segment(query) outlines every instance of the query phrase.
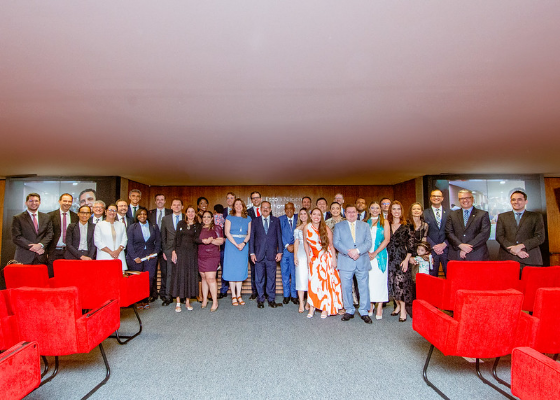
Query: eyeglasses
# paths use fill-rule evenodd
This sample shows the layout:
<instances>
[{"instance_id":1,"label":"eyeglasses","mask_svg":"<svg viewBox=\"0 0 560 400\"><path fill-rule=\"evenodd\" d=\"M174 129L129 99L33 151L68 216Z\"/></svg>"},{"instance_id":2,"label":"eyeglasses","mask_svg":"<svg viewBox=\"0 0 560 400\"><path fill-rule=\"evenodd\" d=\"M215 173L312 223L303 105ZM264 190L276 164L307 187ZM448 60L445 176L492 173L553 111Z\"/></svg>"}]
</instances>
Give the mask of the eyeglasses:
<instances>
[{"instance_id":1,"label":"eyeglasses","mask_svg":"<svg viewBox=\"0 0 560 400\"><path fill-rule=\"evenodd\" d=\"M443 196L436 195L432 195L431 198L443 198Z\"/></svg>"},{"instance_id":2,"label":"eyeglasses","mask_svg":"<svg viewBox=\"0 0 560 400\"><path fill-rule=\"evenodd\" d=\"M117 211L118 210L108 209L107 212L112 212L116 213Z\"/></svg>"},{"instance_id":3,"label":"eyeglasses","mask_svg":"<svg viewBox=\"0 0 560 400\"><path fill-rule=\"evenodd\" d=\"M78 214L87 215L92 214L89 212L78 212Z\"/></svg>"},{"instance_id":4,"label":"eyeglasses","mask_svg":"<svg viewBox=\"0 0 560 400\"><path fill-rule=\"evenodd\" d=\"M257 197L251 197L251 200L262 198L259 196Z\"/></svg>"},{"instance_id":5,"label":"eyeglasses","mask_svg":"<svg viewBox=\"0 0 560 400\"><path fill-rule=\"evenodd\" d=\"M459 198L459 201L467 200L469 199L473 199L473 197L471 196L469 197L467 197Z\"/></svg>"}]
</instances>

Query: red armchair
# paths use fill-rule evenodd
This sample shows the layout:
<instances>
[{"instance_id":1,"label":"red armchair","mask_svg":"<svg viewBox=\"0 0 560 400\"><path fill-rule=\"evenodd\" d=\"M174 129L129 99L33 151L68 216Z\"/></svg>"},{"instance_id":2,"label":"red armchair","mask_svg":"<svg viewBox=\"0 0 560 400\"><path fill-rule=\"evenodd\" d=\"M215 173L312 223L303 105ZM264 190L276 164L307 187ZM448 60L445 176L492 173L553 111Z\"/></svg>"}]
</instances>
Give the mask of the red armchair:
<instances>
[{"instance_id":1,"label":"red armchair","mask_svg":"<svg viewBox=\"0 0 560 400\"><path fill-rule=\"evenodd\" d=\"M40 367L40 360L38 346L36 342L26 343L28 342L19 342L0 355L0 391L2 399L7 400L18 400L23 398L32 391L39 386L41 380Z\"/></svg>"},{"instance_id":2,"label":"red armchair","mask_svg":"<svg viewBox=\"0 0 560 400\"><path fill-rule=\"evenodd\" d=\"M560 391L560 364L543 355L534 349L524 347L513 349L512 356L512 386L511 384L513 394L523 400L537 400L558 398Z\"/></svg>"},{"instance_id":3,"label":"red armchair","mask_svg":"<svg viewBox=\"0 0 560 400\"><path fill-rule=\"evenodd\" d=\"M57 287L74 286L78 287L83 309L91 309L97 307L103 302L111 298L118 299L120 308L132 307L139 324L139 329L134 335L121 335L117 329L115 338L121 344L125 344L137 336L143 331L142 322L135 306L137 302L149 296L149 275L146 271L140 274L123 277L121 261L117 260L94 260L90 261L72 260L57 260L53 263Z\"/></svg>"},{"instance_id":4,"label":"red armchair","mask_svg":"<svg viewBox=\"0 0 560 400\"><path fill-rule=\"evenodd\" d=\"M88 353L98 345L106 367L106 377L84 397L88 397L106 383L110 376L110 368L101 342L119 327L119 307L116 299L109 300L98 308L83 315L77 288L73 287L51 289L25 287L12 290L11 299L12 308L16 319L20 340L38 342L41 355L46 356L55 356L55 368L52 375L42 381L41 386L55 377L58 371L58 356L80 353Z\"/></svg>"},{"instance_id":5,"label":"red armchair","mask_svg":"<svg viewBox=\"0 0 560 400\"><path fill-rule=\"evenodd\" d=\"M438 278L425 274L418 274L416 278L416 291L417 299L424 300L435 307L446 310L454 310L456 294L458 290L494 290L519 289L519 263L512 261L449 261L447 268L447 279Z\"/></svg>"},{"instance_id":6,"label":"red armchair","mask_svg":"<svg viewBox=\"0 0 560 400\"><path fill-rule=\"evenodd\" d=\"M47 265L35 265L11 264L4 267L4 275L7 289L13 289L25 286L45 288L52 286L53 278L49 278L48 273Z\"/></svg>"},{"instance_id":7,"label":"red armchair","mask_svg":"<svg viewBox=\"0 0 560 400\"><path fill-rule=\"evenodd\" d=\"M414 300L413 305L413 329L431 343L423 371L423 376L426 383L442 397L448 399L427 377L427 369L435 346L446 356L450 355L475 358L477 375L482 381L508 398L513 399L510 395L483 377L480 371L479 364L479 358L493 358L510 354L515 344L516 332L521 312L523 297L521 292L512 289L496 291L481 291L459 290L456 295L456 305L453 319L424 300Z\"/></svg>"},{"instance_id":8,"label":"red armchair","mask_svg":"<svg viewBox=\"0 0 560 400\"><path fill-rule=\"evenodd\" d=\"M10 299L11 290L0 290L0 350L5 350L19 342L17 334L16 321L11 308Z\"/></svg>"},{"instance_id":9,"label":"red armchair","mask_svg":"<svg viewBox=\"0 0 560 400\"><path fill-rule=\"evenodd\" d=\"M520 284L520 290L523 292L524 296L523 310L533 312L536 293L538 288L555 287L560 287L560 266L553 266L551 267L527 267L523 268L521 281Z\"/></svg>"}]
</instances>

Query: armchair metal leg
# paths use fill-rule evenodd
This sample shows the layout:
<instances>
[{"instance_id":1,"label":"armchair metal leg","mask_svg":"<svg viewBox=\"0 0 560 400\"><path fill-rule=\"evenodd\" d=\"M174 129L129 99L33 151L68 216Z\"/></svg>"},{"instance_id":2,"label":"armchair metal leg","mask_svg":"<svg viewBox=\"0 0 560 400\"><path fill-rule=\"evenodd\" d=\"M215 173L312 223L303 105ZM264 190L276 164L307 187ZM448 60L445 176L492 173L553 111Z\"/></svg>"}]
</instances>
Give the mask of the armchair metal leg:
<instances>
[{"instance_id":1,"label":"armchair metal leg","mask_svg":"<svg viewBox=\"0 0 560 400\"><path fill-rule=\"evenodd\" d=\"M449 398L438 388L432 383L429 380L427 376L427 369L434 349L434 345L432 344L429 350L428 354L423 370L423 378L427 385L430 387L444 399L449 400Z\"/></svg>"},{"instance_id":2,"label":"armchair metal leg","mask_svg":"<svg viewBox=\"0 0 560 400\"><path fill-rule=\"evenodd\" d=\"M141 319L136 309L136 303L135 303L131 306L135 314L139 324L139 330L133 335L120 335L118 330L114 333L116 334L109 337L111 338L116 338L118 343L122 345L126 344L131 340L138 336L142 331L143 328ZM122 339L127 339L123 341Z\"/></svg>"},{"instance_id":3,"label":"armchair metal leg","mask_svg":"<svg viewBox=\"0 0 560 400\"><path fill-rule=\"evenodd\" d=\"M480 371L480 359L476 357L476 371L478 376L483 382L491 387L495 390L497 391L507 398L512 400L516 400L516 398L507 393L500 388L495 385L494 384L483 377Z\"/></svg>"},{"instance_id":4,"label":"armchair metal leg","mask_svg":"<svg viewBox=\"0 0 560 400\"><path fill-rule=\"evenodd\" d=\"M53 373L47 378L41 381L41 383L39 386L39 387L49 382L57 375L59 366L59 360L58 356L55 356L55 367ZM42 358L45 360L46 360L46 358ZM46 369L45 372L46 374Z\"/></svg>"},{"instance_id":5,"label":"armchair metal leg","mask_svg":"<svg viewBox=\"0 0 560 400\"><path fill-rule=\"evenodd\" d=\"M559 353L557 353L551 358L555 361L557 361L558 357L559 357Z\"/></svg>"},{"instance_id":6,"label":"armchair metal leg","mask_svg":"<svg viewBox=\"0 0 560 400\"><path fill-rule=\"evenodd\" d=\"M104 379L82 398L82 400L87 399L94 393L109 380L110 376L110 368L102 345L100 342L99 347L106 369L106 375Z\"/></svg>"},{"instance_id":7,"label":"armchair metal leg","mask_svg":"<svg viewBox=\"0 0 560 400\"><path fill-rule=\"evenodd\" d=\"M45 356L41 356L42 359L45 367L44 368L43 372L41 374L41 378L43 378L47 373L49 369L49 364L47 358Z\"/></svg>"},{"instance_id":8,"label":"armchair metal leg","mask_svg":"<svg viewBox=\"0 0 560 400\"><path fill-rule=\"evenodd\" d=\"M500 358L501 357L496 357L492 370L492 374L496 381L502 384L511 389L511 385L507 382L503 380L497 376L497 371L496 371Z\"/></svg>"}]
</instances>

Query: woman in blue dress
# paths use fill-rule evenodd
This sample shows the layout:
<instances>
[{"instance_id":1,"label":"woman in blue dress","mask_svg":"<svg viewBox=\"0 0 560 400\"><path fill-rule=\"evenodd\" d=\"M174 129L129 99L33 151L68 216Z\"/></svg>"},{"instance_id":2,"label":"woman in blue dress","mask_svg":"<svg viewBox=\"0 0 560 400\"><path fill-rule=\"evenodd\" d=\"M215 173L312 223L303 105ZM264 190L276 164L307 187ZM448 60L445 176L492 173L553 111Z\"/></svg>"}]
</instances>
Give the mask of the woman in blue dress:
<instances>
[{"instance_id":1,"label":"woman in blue dress","mask_svg":"<svg viewBox=\"0 0 560 400\"><path fill-rule=\"evenodd\" d=\"M225 223L224 232L227 239L225 247L223 273L223 279L229 281L232 298L232 306L246 305L241 296L242 282L248 278L248 243L250 238L251 226L251 217L248 216L246 207L244 203L241 199L237 198L233 204L233 208L227 217Z\"/></svg>"}]
</instances>

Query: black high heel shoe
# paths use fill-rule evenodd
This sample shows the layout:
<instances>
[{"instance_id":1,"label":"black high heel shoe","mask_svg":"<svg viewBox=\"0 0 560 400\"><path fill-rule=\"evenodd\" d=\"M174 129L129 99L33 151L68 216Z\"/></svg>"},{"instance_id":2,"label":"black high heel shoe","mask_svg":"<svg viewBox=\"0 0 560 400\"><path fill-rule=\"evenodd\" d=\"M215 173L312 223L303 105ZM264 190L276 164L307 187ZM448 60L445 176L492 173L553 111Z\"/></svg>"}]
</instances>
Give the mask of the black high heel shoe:
<instances>
[{"instance_id":1,"label":"black high heel shoe","mask_svg":"<svg viewBox=\"0 0 560 400\"><path fill-rule=\"evenodd\" d=\"M400 314L400 309L399 311L395 311L390 314L392 316L396 316Z\"/></svg>"},{"instance_id":2,"label":"black high heel shoe","mask_svg":"<svg viewBox=\"0 0 560 400\"><path fill-rule=\"evenodd\" d=\"M404 319L400 317L399 318L399 322L404 322L408 319L407 318L406 316Z\"/></svg>"}]
</instances>

